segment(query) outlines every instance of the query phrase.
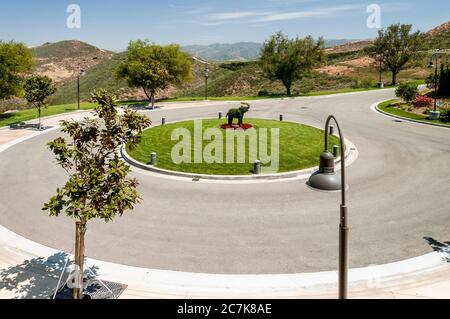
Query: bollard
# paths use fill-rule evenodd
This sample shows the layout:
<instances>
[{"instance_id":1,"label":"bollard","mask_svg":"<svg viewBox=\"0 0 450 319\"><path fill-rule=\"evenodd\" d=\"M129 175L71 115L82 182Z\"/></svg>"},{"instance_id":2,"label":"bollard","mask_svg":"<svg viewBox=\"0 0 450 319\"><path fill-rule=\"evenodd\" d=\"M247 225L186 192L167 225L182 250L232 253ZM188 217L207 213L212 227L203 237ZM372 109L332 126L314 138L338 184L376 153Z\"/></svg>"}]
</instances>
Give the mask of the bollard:
<instances>
[{"instance_id":1,"label":"bollard","mask_svg":"<svg viewBox=\"0 0 450 319\"><path fill-rule=\"evenodd\" d=\"M339 147L338 145L334 145L333 148L333 154L334 158L338 158L339 156Z\"/></svg>"},{"instance_id":2,"label":"bollard","mask_svg":"<svg viewBox=\"0 0 450 319\"><path fill-rule=\"evenodd\" d=\"M281 123L283 120L283 116L284 115L280 114L280 119Z\"/></svg>"},{"instance_id":3,"label":"bollard","mask_svg":"<svg viewBox=\"0 0 450 319\"><path fill-rule=\"evenodd\" d=\"M329 128L329 133L330 135L334 135L334 128L335 127L331 126Z\"/></svg>"},{"instance_id":4,"label":"bollard","mask_svg":"<svg viewBox=\"0 0 450 319\"><path fill-rule=\"evenodd\" d=\"M162 125L163 127L166 123L166 119L164 116L162 119Z\"/></svg>"},{"instance_id":5,"label":"bollard","mask_svg":"<svg viewBox=\"0 0 450 319\"><path fill-rule=\"evenodd\" d=\"M158 165L157 164L157 155L154 151L152 154L151 152L151 157L149 165L154 166Z\"/></svg>"},{"instance_id":6,"label":"bollard","mask_svg":"<svg viewBox=\"0 0 450 319\"><path fill-rule=\"evenodd\" d=\"M254 173L255 175L259 175L261 172L261 162L258 160L257 159L254 163Z\"/></svg>"},{"instance_id":7,"label":"bollard","mask_svg":"<svg viewBox=\"0 0 450 319\"><path fill-rule=\"evenodd\" d=\"M219 112L219 119L222 119L222 112Z\"/></svg>"}]
</instances>

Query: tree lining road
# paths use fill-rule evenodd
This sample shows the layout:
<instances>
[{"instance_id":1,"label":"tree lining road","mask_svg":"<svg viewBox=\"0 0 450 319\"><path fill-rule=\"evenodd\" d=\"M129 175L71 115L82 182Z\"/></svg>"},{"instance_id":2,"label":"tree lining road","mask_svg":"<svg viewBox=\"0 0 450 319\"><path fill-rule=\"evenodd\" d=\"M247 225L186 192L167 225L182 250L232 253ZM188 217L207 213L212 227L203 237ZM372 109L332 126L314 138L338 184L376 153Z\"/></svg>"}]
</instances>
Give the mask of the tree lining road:
<instances>
[{"instance_id":1,"label":"tree lining road","mask_svg":"<svg viewBox=\"0 0 450 319\"><path fill-rule=\"evenodd\" d=\"M183 181L151 176L145 173L135 172L141 183L140 190L144 200L135 210L110 224L94 221L87 230L86 254L92 258L134 266L159 269L195 272L237 274L266 274L312 272L337 269L339 206L339 194L324 194L307 188L304 181L287 181L257 184L224 184ZM404 122L400 123L371 111L369 106L376 102L394 98L393 89L354 94L280 100L253 101L249 117L277 119L281 112L285 119L322 127L328 114L334 114L340 122L347 138L356 145L360 154L358 160L348 168L350 233L350 264L352 268L397 261L427 253L432 250L423 237L430 237L442 241L449 241L450 209L450 130ZM65 174L56 164L45 144L61 133L54 131L21 143L0 154L0 184L2 188L0 207L0 224L22 236L53 248L70 251L73 244L74 222L64 217L50 218L40 211L42 205L65 180ZM226 111L230 105L212 101L210 106L163 109L148 113L156 123L164 116L170 121L198 118L216 117L218 111Z\"/></svg>"}]
</instances>

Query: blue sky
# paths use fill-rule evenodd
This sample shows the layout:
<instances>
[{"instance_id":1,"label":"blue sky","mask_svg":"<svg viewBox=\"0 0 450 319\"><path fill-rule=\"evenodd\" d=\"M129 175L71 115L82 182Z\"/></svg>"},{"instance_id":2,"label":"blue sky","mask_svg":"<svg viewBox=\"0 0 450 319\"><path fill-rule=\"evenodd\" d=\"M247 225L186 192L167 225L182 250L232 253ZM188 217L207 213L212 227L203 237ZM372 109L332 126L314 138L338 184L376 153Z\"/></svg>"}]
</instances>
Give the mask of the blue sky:
<instances>
[{"instance_id":1,"label":"blue sky","mask_svg":"<svg viewBox=\"0 0 450 319\"><path fill-rule=\"evenodd\" d=\"M243 41L261 42L275 32L281 30L291 36L311 34L316 37L323 36L328 39L338 39L342 38L361 39L374 38L378 30L367 28L366 21L369 14L366 11L368 5L374 3L381 6L382 27L397 22L413 24L415 28L424 31L450 20L450 1L446 0L373 1L285 0L229 0L225 1L209 0L174 0L170 1L138 0L14 0L0 2L0 40L6 41L13 40L24 42L31 46L68 39L76 39L88 42L103 48L119 51L125 49L130 39L148 39L161 44L173 43L192 44L229 43ZM66 27L67 7L73 3L81 7L81 29L70 29Z\"/></svg>"}]
</instances>

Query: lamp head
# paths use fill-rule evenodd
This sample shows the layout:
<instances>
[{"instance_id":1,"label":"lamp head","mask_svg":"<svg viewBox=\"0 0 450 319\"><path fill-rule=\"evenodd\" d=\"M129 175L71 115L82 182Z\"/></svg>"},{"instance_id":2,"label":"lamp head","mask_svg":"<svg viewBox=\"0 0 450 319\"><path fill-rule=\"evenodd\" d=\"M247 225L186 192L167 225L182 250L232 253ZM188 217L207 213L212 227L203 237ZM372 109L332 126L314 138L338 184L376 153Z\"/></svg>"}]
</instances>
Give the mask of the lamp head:
<instances>
[{"instance_id":1,"label":"lamp head","mask_svg":"<svg viewBox=\"0 0 450 319\"><path fill-rule=\"evenodd\" d=\"M319 170L312 175L307 183L308 186L315 189L325 191L338 191L342 189L342 184L340 175L336 174L335 169L334 157L330 152L326 151L320 155L320 163Z\"/></svg>"}]
</instances>

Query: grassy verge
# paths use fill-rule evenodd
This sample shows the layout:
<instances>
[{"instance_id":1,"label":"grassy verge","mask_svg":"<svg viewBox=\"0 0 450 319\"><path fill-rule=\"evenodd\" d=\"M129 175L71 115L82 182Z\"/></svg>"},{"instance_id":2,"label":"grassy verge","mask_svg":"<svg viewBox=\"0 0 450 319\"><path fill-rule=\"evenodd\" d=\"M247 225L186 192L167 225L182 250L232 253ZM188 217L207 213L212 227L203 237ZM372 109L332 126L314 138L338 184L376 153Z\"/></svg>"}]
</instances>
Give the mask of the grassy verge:
<instances>
[{"instance_id":1,"label":"grassy verge","mask_svg":"<svg viewBox=\"0 0 450 319\"><path fill-rule=\"evenodd\" d=\"M180 141L171 141L172 133L175 129L186 128L191 134L191 145L194 145L194 121L185 121L152 128L142 133L140 143L136 149L127 151L133 158L143 163L148 163L151 153L155 151L158 155L158 163L157 167L175 171L214 175L252 175L253 163L249 161L249 140L246 140L245 163L237 163L237 145L235 145L235 158L234 163L226 163L226 154L221 157L224 163L187 163L176 164L172 159L172 150ZM313 167L318 165L320 154L323 150L324 131L295 123L256 119L246 119L245 122L253 125L255 129L259 140L259 131L263 128L268 129L268 140L267 153L271 154L270 148L272 144L271 133L271 128L278 128L280 133L279 138L279 168L269 171L273 173L293 171ZM203 133L210 128L218 128L227 120L202 120ZM226 149L226 135L228 131L219 129L221 133L221 138L215 137L219 144L223 146L224 154ZM210 140L203 140L202 152L211 142ZM330 145L338 144L339 140L332 135ZM194 158L194 151L192 148L191 153L192 162Z\"/></svg>"},{"instance_id":2,"label":"grassy verge","mask_svg":"<svg viewBox=\"0 0 450 319\"><path fill-rule=\"evenodd\" d=\"M33 108L11 113L4 113L0 114L0 127L8 126L15 123L28 121L38 118L38 110ZM77 104L66 104L62 105L50 106L42 110L42 117L56 115L76 111L77 109ZM81 103L81 110L88 110L94 108L94 104L90 103Z\"/></svg>"},{"instance_id":3,"label":"grassy verge","mask_svg":"<svg viewBox=\"0 0 450 319\"><path fill-rule=\"evenodd\" d=\"M450 127L450 123L442 121L442 119L436 120L430 120L426 115L418 114L406 111L395 107L395 103L399 101L397 100L391 100L382 103L378 105L378 108L382 111L402 118L409 119L421 122L428 123L436 124L445 125Z\"/></svg>"}]
</instances>

